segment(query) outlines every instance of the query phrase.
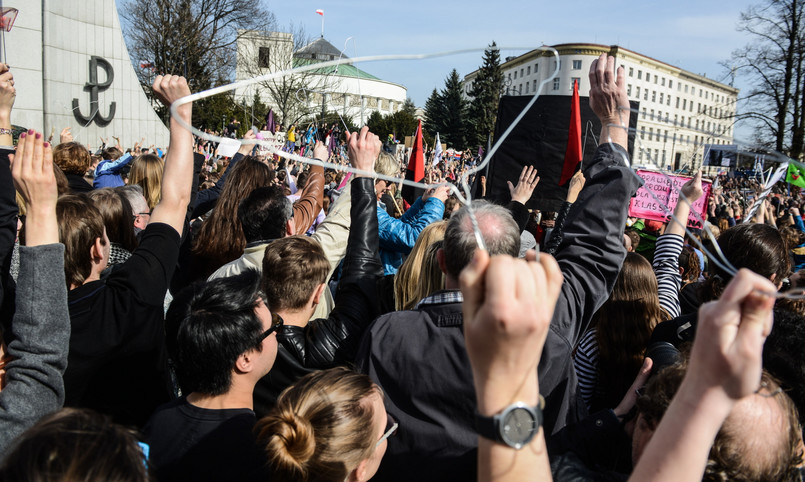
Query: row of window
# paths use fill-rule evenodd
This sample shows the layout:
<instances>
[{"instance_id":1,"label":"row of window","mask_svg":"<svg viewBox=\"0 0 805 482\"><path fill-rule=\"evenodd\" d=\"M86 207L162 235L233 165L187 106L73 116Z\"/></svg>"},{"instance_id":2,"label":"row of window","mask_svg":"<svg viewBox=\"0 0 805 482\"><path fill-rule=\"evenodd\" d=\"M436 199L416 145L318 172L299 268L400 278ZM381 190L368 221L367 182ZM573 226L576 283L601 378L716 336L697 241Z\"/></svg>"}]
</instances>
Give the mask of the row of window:
<instances>
[{"instance_id":1,"label":"row of window","mask_svg":"<svg viewBox=\"0 0 805 482\"><path fill-rule=\"evenodd\" d=\"M698 89L698 97L717 102L724 102L728 99L725 95L716 93L711 91L706 91L700 87ZM652 74L649 72L645 72L645 78L646 82L654 81L654 84L658 84L664 87L666 84L666 78L662 77L657 74ZM677 91L687 94L689 93L695 96L697 92L697 87L679 82L677 84ZM634 77L635 69L634 67L628 67L628 77ZM643 71L638 68L636 77L639 81L643 79ZM667 79L668 87L673 88L673 79Z\"/></svg>"},{"instance_id":2,"label":"row of window","mask_svg":"<svg viewBox=\"0 0 805 482\"><path fill-rule=\"evenodd\" d=\"M531 65L527 65L529 66L521 67L519 70L515 69L507 73L507 77L511 80L516 80L518 77L518 71L520 78L531 75L532 73L532 69ZM582 70L582 60L572 60L572 70ZM539 64L535 63L533 66L533 72L534 74L538 73ZM559 69L561 69L561 59L559 62ZM554 61L554 69L556 69L556 61Z\"/></svg>"},{"instance_id":3,"label":"row of window","mask_svg":"<svg viewBox=\"0 0 805 482\"><path fill-rule=\"evenodd\" d=\"M697 109L697 113L704 113L713 116L723 117L725 113L730 116L729 111L719 106L708 106L698 102ZM672 96L669 93L666 97L663 92L659 92L659 103L658 100L658 91L651 91L651 101L661 104L671 105ZM677 96L675 106L677 109L686 110L693 112L694 102ZM635 96L638 100L641 98L641 86L636 86L634 90ZM642 92L642 99L648 101L649 99L649 90L645 88ZM631 97L633 89L631 84L627 84L627 95Z\"/></svg>"}]
</instances>

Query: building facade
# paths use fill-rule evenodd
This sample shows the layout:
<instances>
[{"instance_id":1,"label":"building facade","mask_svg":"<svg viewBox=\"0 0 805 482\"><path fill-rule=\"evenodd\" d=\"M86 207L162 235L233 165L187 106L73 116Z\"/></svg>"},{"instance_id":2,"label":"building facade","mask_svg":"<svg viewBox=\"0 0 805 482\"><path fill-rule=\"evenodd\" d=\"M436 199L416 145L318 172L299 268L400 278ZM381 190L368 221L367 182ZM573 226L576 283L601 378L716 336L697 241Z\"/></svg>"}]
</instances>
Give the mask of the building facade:
<instances>
[{"instance_id":1,"label":"building facade","mask_svg":"<svg viewBox=\"0 0 805 482\"><path fill-rule=\"evenodd\" d=\"M591 63L604 52L616 58L616 65L624 67L629 99L639 103L637 124L633 163L651 168L670 169L695 168L701 165L705 144L726 145L733 143L733 129L738 89L618 46L578 43L551 46L560 54L558 63L551 51L533 50L517 57L509 57L501 66L503 77L502 95L534 95L540 88L540 84L551 77L558 66L557 75L546 83L540 91L541 95L572 95L574 81L579 82L579 96L588 96L590 88L588 74ZM476 70L464 78L464 94L469 95L473 79L479 74Z\"/></svg>"},{"instance_id":2,"label":"building facade","mask_svg":"<svg viewBox=\"0 0 805 482\"><path fill-rule=\"evenodd\" d=\"M70 127L75 141L97 147L101 138L119 137L123 146L130 146L144 137L147 145L168 146L169 133L142 90L125 45L114 0L7 0L3 6L19 8L19 15L11 32L5 33L8 58L2 60L8 63L15 78L17 96L11 119L13 124L45 132L46 136L53 132L55 141L63 128Z\"/></svg>"},{"instance_id":3,"label":"building facade","mask_svg":"<svg viewBox=\"0 0 805 482\"><path fill-rule=\"evenodd\" d=\"M357 125L364 125L373 111L385 115L399 111L406 99L407 90L404 86L379 79L348 62L337 66L265 80L236 90L236 98L250 104L256 94L281 117L281 122L287 123L311 121L324 111L337 113ZM237 55L236 80L243 80L274 72L288 71L292 68L325 61L349 59L346 55L322 37L294 51L294 39L290 33L242 31L237 44Z\"/></svg>"}]
</instances>

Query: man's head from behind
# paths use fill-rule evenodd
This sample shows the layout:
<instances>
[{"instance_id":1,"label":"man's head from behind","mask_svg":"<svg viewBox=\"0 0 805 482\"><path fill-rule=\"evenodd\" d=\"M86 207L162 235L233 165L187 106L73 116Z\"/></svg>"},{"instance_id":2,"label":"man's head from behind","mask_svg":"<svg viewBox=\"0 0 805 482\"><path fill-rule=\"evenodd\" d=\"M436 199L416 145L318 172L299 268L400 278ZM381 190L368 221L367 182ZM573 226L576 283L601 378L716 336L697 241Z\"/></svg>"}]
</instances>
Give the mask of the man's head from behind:
<instances>
[{"instance_id":1,"label":"man's head from behind","mask_svg":"<svg viewBox=\"0 0 805 482\"><path fill-rule=\"evenodd\" d=\"M735 405L719 431L711 449L703 481L746 481L769 480L779 481L798 480L796 468L801 459L799 426L797 412L792 401L772 377L764 371L758 392L742 399ZM684 364L677 364L666 368L657 374L645 388L645 392L637 401L639 413L633 438L633 463L636 464L682 381L686 368Z\"/></svg>"},{"instance_id":2,"label":"man's head from behind","mask_svg":"<svg viewBox=\"0 0 805 482\"><path fill-rule=\"evenodd\" d=\"M109 245L106 235L103 218L100 212L85 195L68 195L59 198L56 209L59 226L59 239L65 246L65 276L68 287L81 285L95 274L99 273L107 266Z\"/></svg>"},{"instance_id":3,"label":"man's head from behind","mask_svg":"<svg viewBox=\"0 0 805 482\"><path fill-rule=\"evenodd\" d=\"M278 186L269 186L256 188L238 205L238 215L247 243L262 240L270 240L282 238L289 234L293 234L293 208L291 203L283 194L283 190Z\"/></svg>"},{"instance_id":4,"label":"man's head from behind","mask_svg":"<svg viewBox=\"0 0 805 482\"><path fill-rule=\"evenodd\" d=\"M322 290L326 288L325 283L330 267L323 250L317 242L305 236L291 236L273 242L267 246L263 260L263 279L262 286L269 305L274 311L299 311L310 307L311 302L317 302Z\"/></svg>"},{"instance_id":5,"label":"man's head from behind","mask_svg":"<svg viewBox=\"0 0 805 482\"><path fill-rule=\"evenodd\" d=\"M520 244L520 233L517 225L507 208L484 201L472 201L472 207L485 244L490 255L507 254L513 257L518 257ZM478 247L468 207L464 206L453 214L448 223L444 239L444 248L438 256L440 265L445 273L448 280L452 278L452 282L457 282L460 273L469 263Z\"/></svg>"},{"instance_id":6,"label":"man's head from behind","mask_svg":"<svg viewBox=\"0 0 805 482\"><path fill-rule=\"evenodd\" d=\"M212 396L223 394L230 390L233 382L233 373L238 373L240 360L245 354L264 355L269 358L263 362L259 376L263 376L271 366L276 355L277 346L275 337L262 338L267 322L261 319L260 311L265 311L259 288L260 274L253 270L246 270L241 274L194 285L178 295L172 304L167 317L168 338L175 331L175 354L178 381L184 393L194 392Z\"/></svg>"}]
</instances>

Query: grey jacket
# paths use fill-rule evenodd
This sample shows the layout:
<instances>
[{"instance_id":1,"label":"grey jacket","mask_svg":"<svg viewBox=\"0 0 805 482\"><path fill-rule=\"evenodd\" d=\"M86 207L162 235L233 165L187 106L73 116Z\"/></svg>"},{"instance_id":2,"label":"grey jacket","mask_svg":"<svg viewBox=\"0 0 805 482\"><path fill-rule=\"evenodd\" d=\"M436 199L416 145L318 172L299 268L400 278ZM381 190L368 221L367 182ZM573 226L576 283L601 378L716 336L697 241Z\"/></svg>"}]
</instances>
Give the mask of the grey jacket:
<instances>
[{"instance_id":1,"label":"grey jacket","mask_svg":"<svg viewBox=\"0 0 805 482\"><path fill-rule=\"evenodd\" d=\"M20 246L20 267L16 296L16 309L12 323L13 339L7 349L13 360L7 366L7 384L0 394L0 457L8 453L8 449L13 440L44 416L61 408L64 402L64 384L62 376L66 367L70 334L70 320L67 302L67 291L64 275L64 244L52 244L33 247Z\"/></svg>"}]
</instances>

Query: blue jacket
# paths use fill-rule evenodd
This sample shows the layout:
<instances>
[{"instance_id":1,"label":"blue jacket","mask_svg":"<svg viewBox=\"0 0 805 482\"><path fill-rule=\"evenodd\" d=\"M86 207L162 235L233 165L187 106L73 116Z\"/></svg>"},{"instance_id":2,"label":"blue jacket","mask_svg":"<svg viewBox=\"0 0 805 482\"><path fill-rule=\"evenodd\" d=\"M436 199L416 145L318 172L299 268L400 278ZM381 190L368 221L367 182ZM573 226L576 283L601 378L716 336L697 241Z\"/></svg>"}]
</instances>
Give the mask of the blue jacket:
<instances>
[{"instance_id":1,"label":"blue jacket","mask_svg":"<svg viewBox=\"0 0 805 482\"><path fill-rule=\"evenodd\" d=\"M384 275L396 274L406 255L409 254L422 230L430 224L442 219L445 207L443 202L439 198L432 197L423 202L421 196L398 220L388 214L382 203L378 203L377 210L380 244L380 255L384 268Z\"/></svg>"},{"instance_id":2,"label":"blue jacket","mask_svg":"<svg viewBox=\"0 0 805 482\"><path fill-rule=\"evenodd\" d=\"M127 153L117 160L102 160L95 169L95 175L93 183L93 187L96 189L111 187L112 188L126 185L119 174L124 167L130 163L133 158L130 153Z\"/></svg>"}]
</instances>

